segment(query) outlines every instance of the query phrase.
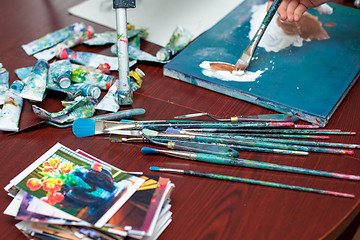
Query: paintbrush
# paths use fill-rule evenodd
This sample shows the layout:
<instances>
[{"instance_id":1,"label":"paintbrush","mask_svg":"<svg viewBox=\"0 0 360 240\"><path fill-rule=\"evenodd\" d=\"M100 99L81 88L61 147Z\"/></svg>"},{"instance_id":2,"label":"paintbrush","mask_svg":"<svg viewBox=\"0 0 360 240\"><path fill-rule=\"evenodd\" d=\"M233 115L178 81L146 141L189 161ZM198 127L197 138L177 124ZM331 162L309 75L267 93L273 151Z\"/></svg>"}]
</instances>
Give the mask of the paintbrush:
<instances>
[{"instance_id":1,"label":"paintbrush","mask_svg":"<svg viewBox=\"0 0 360 240\"><path fill-rule=\"evenodd\" d=\"M206 178L223 180L228 181L239 182L252 184L272 187L281 188L300 191L316 193L327 195L343 197L350 198L354 198L356 195L345 193L332 191L303 187L294 185L290 185L272 182L257 180L223 175L208 173L196 171L184 170L177 169L163 168L152 166L149 170L156 171L167 172L171 173L187 175L201 177Z\"/></svg>"},{"instance_id":2,"label":"paintbrush","mask_svg":"<svg viewBox=\"0 0 360 240\"><path fill-rule=\"evenodd\" d=\"M173 150L177 150L190 151L198 153L202 153L231 157L238 157L239 153L235 150L224 145L201 143L182 141L168 141L165 143L158 141L152 139L144 134L144 135L148 140L150 142L154 144L159 145L165 146L169 149Z\"/></svg>"},{"instance_id":3,"label":"paintbrush","mask_svg":"<svg viewBox=\"0 0 360 240\"><path fill-rule=\"evenodd\" d=\"M266 133L215 133L201 132L191 131L191 129L185 129L185 130L174 128L169 128L164 132L169 133L176 133L189 134L206 135L210 135L217 136L222 134L230 136L238 135L243 136L267 138L271 137L276 138L292 138L311 139L328 139L331 137L324 135L306 135L286 134Z\"/></svg>"},{"instance_id":4,"label":"paintbrush","mask_svg":"<svg viewBox=\"0 0 360 240\"><path fill-rule=\"evenodd\" d=\"M326 147L345 148L350 148L355 149L360 148L360 145L356 144L339 143L329 142L312 141L300 140L287 139L271 138L263 138L247 136L232 136L233 138L238 139L262 141L265 141L277 143L281 143L297 145L315 146L320 147Z\"/></svg>"},{"instance_id":5,"label":"paintbrush","mask_svg":"<svg viewBox=\"0 0 360 240\"><path fill-rule=\"evenodd\" d=\"M240 129L242 128L234 129L227 129L205 128L201 128L193 129L189 128L185 131L192 132L201 132L222 133L262 133L271 134L276 133L297 134L314 134L341 135L356 135L356 132L351 132L343 131L336 129L294 129L290 128L274 129L253 129L247 128Z\"/></svg>"},{"instance_id":6,"label":"paintbrush","mask_svg":"<svg viewBox=\"0 0 360 240\"><path fill-rule=\"evenodd\" d=\"M261 147L273 149L283 149L300 151L328 153L353 155L354 152L352 150L325 148L307 146L276 143L258 140L248 140L232 138L224 136L218 137L207 136L201 135L180 134L160 133L156 131L147 129L143 129L143 133L149 136L154 137L165 137L170 139L173 138L178 139L189 140L199 142L212 142L226 144L241 145L255 147Z\"/></svg>"},{"instance_id":7,"label":"paintbrush","mask_svg":"<svg viewBox=\"0 0 360 240\"><path fill-rule=\"evenodd\" d=\"M131 109L120 111L114 113L110 113L96 116L90 118L90 119L95 120L117 120L143 114L145 113L145 109L139 108L135 108L137 109ZM16 132L9 134L9 136L28 131L36 129L44 126L47 125L53 126L59 128L66 128L70 127L74 124L73 123L65 124L58 124L51 121L42 121L30 126L25 128L17 132Z\"/></svg>"},{"instance_id":8,"label":"paintbrush","mask_svg":"<svg viewBox=\"0 0 360 240\"><path fill-rule=\"evenodd\" d=\"M250 43L240 57L235 65L234 69L232 73L232 74L237 75L243 75L243 73L248 66L259 43L267 27L271 21L279 6L281 2L281 0L274 0L274 1L270 8L267 12L260 26L252 39Z\"/></svg>"},{"instance_id":9,"label":"paintbrush","mask_svg":"<svg viewBox=\"0 0 360 240\"><path fill-rule=\"evenodd\" d=\"M143 154L163 154L183 159L202 162L224 165L250 168L267 170L285 172L301 174L334 178L360 181L360 176L356 175L345 174L339 173L322 171L303 168L270 163L236 158L223 157L215 155L199 153L191 152L180 151L170 150L163 150L152 148L147 147L143 147L141 150Z\"/></svg>"},{"instance_id":10,"label":"paintbrush","mask_svg":"<svg viewBox=\"0 0 360 240\"><path fill-rule=\"evenodd\" d=\"M215 144L225 146L232 149L240 151L260 152L269 153L281 154L296 155L304 156L310 154L307 152L303 151L299 151L283 149L274 149L259 147L250 146L246 146L230 144L215 143ZM169 140L170 139L162 138L156 138L158 141L163 142L168 142Z\"/></svg>"},{"instance_id":11,"label":"paintbrush","mask_svg":"<svg viewBox=\"0 0 360 240\"><path fill-rule=\"evenodd\" d=\"M135 129L140 130L144 128L152 129L160 131L165 130L170 127L183 128L188 128L186 127L195 128L218 128L216 129L225 128L261 128L290 127L295 124L292 122L233 122L228 123L218 122L201 122L197 121L193 122L189 121L185 122L182 121L178 122L177 120L159 121L156 120L151 122L135 122L137 121L129 122L99 121L91 119L83 118L79 118L74 121L72 128L74 134L78 137L82 137L91 136L99 134L110 133L114 130L124 130Z\"/></svg>"},{"instance_id":12,"label":"paintbrush","mask_svg":"<svg viewBox=\"0 0 360 240\"><path fill-rule=\"evenodd\" d=\"M207 116L217 121L223 121L228 122L228 121L232 122L249 121L254 121L280 122L296 122L300 119L295 116L290 115L286 114L267 114L259 115L239 116L234 116L229 119L220 119L208 113L195 113L193 114L189 114L173 117L176 119L193 118L191 117Z\"/></svg>"},{"instance_id":13,"label":"paintbrush","mask_svg":"<svg viewBox=\"0 0 360 240\"><path fill-rule=\"evenodd\" d=\"M231 138L243 140L265 141L268 142L280 143L298 145L314 146L321 147L325 147L346 148L351 148L353 149L360 148L360 145L356 144L337 143L329 142L312 141L300 140L286 139L276 138L272 138L275 136L269 136L265 138L263 137L249 136L229 134L219 134L207 133L206 135L200 134L202 136L206 136ZM192 133L194 134L192 135L198 135L196 134ZM172 132L176 132L176 130Z\"/></svg>"},{"instance_id":14,"label":"paintbrush","mask_svg":"<svg viewBox=\"0 0 360 240\"><path fill-rule=\"evenodd\" d=\"M212 154L218 155L222 156L235 157L239 156L239 153L235 150L224 145L208 144L204 143L200 143L181 141L167 141L163 142L154 140L139 131L135 130L126 130L122 131L113 131L109 138L111 142L147 142L152 143L158 145L165 146L169 149L181 150ZM138 136L131 138L126 138L122 135Z\"/></svg>"}]
</instances>

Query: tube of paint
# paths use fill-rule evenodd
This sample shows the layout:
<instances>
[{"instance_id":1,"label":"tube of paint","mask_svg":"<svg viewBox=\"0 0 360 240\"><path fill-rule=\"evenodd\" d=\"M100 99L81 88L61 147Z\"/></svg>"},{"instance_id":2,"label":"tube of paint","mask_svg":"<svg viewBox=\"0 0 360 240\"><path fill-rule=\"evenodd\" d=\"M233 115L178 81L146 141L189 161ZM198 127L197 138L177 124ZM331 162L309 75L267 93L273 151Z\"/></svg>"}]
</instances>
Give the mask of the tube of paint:
<instances>
[{"instance_id":1,"label":"tube of paint","mask_svg":"<svg viewBox=\"0 0 360 240\"><path fill-rule=\"evenodd\" d=\"M100 97L101 93L101 89L91 84L87 83L83 83L78 86L78 91L80 92L81 96L90 96L96 98L94 99L98 99Z\"/></svg>"},{"instance_id":2,"label":"tube of paint","mask_svg":"<svg viewBox=\"0 0 360 240\"><path fill-rule=\"evenodd\" d=\"M183 27L179 26L178 25L170 38L170 39L166 46L158 51L156 54L157 58L162 61L166 61L170 59L180 51L186 47L192 39L192 34L187 30Z\"/></svg>"},{"instance_id":3,"label":"tube of paint","mask_svg":"<svg viewBox=\"0 0 360 240\"><path fill-rule=\"evenodd\" d=\"M116 31L106 31L108 32L99 33L95 33L93 37L85 41L84 40L84 44L91 45L98 45L115 44L117 39L117 35ZM146 31L147 30L142 29L136 30L130 30L128 26L128 35L129 41L130 43L130 39L137 37L145 37L148 35Z\"/></svg>"},{"instance_id":4,"label":"tube of paint","mask_svg":"<svg viewBox=\"0 0 360 240\"><path fill-rule=\"evenodd\" d=\"M48 61L55 57L59 51L63 49L64 48L70 48L80 44L85 40L91 38L91 37L94 32L94 30L90 25L87 29L84 24L80 24L74 28L73 33L73 34L62 42L48 49L42 51L38 53L34 54L34 57L38 59L44 59Z\"/></svg>"},{"instance_id":5,"label":"tube of paint","mask_svg":"<svg viewBox=\"0 0 360 240\"><path fill-rule=\"evenodd\" d=\"M130 78L130 87L133 92L134 92L140 88L141 88L143 80L142 79L145 75L145 74L141 69L137 68L134 70L136 71L132 70L129 72Z\"/></svg>"},{"instance_id":6,"label":"tube of paint","mask_svg":"<svg viewBox=\"0 0 360 240\"><path fill-rule=\"evenodd\" d=\"M75 27L79 26L79 23L74 23L74 24L48 34L42 37L27 44L22 45L22 47L27 54L30 55L41 51L48 48L52 47L57 44L63 41L71 36Z\"/></svg>"},{"instance_id":7,"label":"tube of paint","mask_svg":"<svg viewBox=\"0 0 360 240\"><path fill-rule=\"evenodd\" d=\"M5 101L6 94L9 88L9 72L4 68L3 67L3 66L0 62L0 105L3 105Z\"/></svg>"},{"instance_id":8,"label":"tube of paint","mask_svg":"<svg viewBox=\"0 0 360 240\"><path fill-rule=\"evenodd\" d=\"M71 84L70 87L69 87L65 89L61 88L58 84L53 81L51 77L48 78L48 79L46 88L51 90L61 92L69 95L68 96L68 97L73 100L75 98L74 94L76 93L77 89L78 88L74 85L76 84ZM19 79L23 80L27 78L30 74L32 70L33 67L25 67L23 68L15 69L15 72ZM53 64L50 64L50 71L51 69L51 65Z\"/></svg>"},{"instance_id":9,"label":"tube of paint","mask_svg":"<svg viewBox=\"0 0 360 240\"><path fill-rule=\"evenodd\" d=\"M70 59L71 62L83 65L90 66L95 68L102 64L106 63L110 65L110 70L117 70L118 65L117 58L118 57L112 57L94 53L88 52L76 52L71 50L67 48L63 48L65 49L60 50L57 56L61 59Z\"/></svg>"},{"instance_id":10,"label":"tube of paint","mask_svg":"<svg viewBox=\"0 0 360 240\"><path fill-rule=\"evenodd\" d=\"M24 86L23 82L19 80L15 80L11 85L8 91L7 92L4 105L0 116L0 130L5 131L17 131L19 130L18 126L22 108L23 104L23 99L17 95L22 91L22 90Z\"/></svg>"},{"instance_id":11,"label":"tube of paint","mask_svg":"<svg viewBox=\"0 0 360 240\"><path fill-rule=\"evenodd\" d=\"M66 103L65 107L61 112L51 113L35 105L32 105L33 111L36 115L49 121L57 123L65 123L72 122L78 118L85 118L92 117L95 111L95 105L99 102L95 98L89 97L84 97L80 96L75 99L72 103Z\"/></svg>"},{"instance_id":12,"label":"tube of paint","mask_svg":"<svg viewBox=\"0 0 360 240\"><path fill-rule=\"evenodd\" d=\"M112 85L106 94L102 99L95 107L95 109L100 110L108 111L112 112L116 112L119 110L120 106L118 100L118 87L119 81L118 78L114 84L112 84Z\"/></svg>"},{"instance_id":13,"label":"tube of paint","mask_svg":"<svg viewBox=\"0 0 360 240\"><path fill-rule=\"evenodd\" d=\"M72 64L72 69L71 78L73 82L82 83L88 83L96 86L103 90L108 90L113 84L117 79L114 77L110 75L102 73L101 70L91 67L83 66L75 64Z\"/></svg>"},{"instance_id":14,"label":"tube of paint","mask_svg":"<svg viewBox=\"0 0 360 240\"><path fill-rule=\"evenodd\" d=\"M156 57L146 52L136 48L129 45L129 58L141 61L157 62L162 63L166 63L168 59L160 60L156 55Z\"/></svg>"},{"instance_id":15,"label":"tube of paint","mask_svg":"<svg viewBox=\"0 0 360 240\"><path fill-rule=\"evenodd\" d=\"M38 60L33 67L31 72L29 76L23 80L24 84L25 84L23 89L20 94L20 97L28 99L34 101L40 101L40 102L44 99L45 95L45 90L46 90L48 74L49 70L49 66L46 60Z\"/></svg>"},{"instance_id":16,"label":"tube of paint","mask_svg":"<svg viewBox=\"0 0 360 240\"><path fill-rule=\"evenodd\" d=\"M71 83L71 76L72 68L70 60L58 60L60 61L56 61L50 64L50 70L52 78L52 80L56 83L62 88L66 88L70 87Z\"/></svg>"}]
</instances>

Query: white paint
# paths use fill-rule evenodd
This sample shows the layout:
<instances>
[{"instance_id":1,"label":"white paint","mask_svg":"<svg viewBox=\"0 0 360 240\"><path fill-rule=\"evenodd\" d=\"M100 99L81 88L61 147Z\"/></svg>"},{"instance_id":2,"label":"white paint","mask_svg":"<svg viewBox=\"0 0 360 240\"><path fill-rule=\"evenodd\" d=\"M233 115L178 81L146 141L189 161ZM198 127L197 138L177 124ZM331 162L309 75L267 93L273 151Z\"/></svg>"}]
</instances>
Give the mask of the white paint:
<instances>
[{"instance_id":1,"label":"white paint","mask_svg":"<svg viewBox=\"0 0 360 240\"><path fill-rule=\"evenodd\" d=\"M245 71L244 74L240 75L235 75L231 73L228 71L212 71L210 68L210 62L208 61L204 61L199 65L202 69L203 67L202 73L206 76L214 78L217 78L224 81L248 82L252 82L256 80L264 71L259 70L255 72Z\"/></svg>"},{"instance_id":2,"label":"white paint","mask_svg":"<svg viewBox=\"0 0 360 240\"><path fill-rule=\"evenodd\" d=\"M286 35L280 27L276 23L276 19L278 16L277 12L273 18L273 19L268 26L260 42L259 43L258 47L262 47L268 52L277 52L292 45L296 47L301 47L303 44L303 39L298 35ZM251 10L252 16L250 22L250 27L249 38L252 39L262 22L265 15L266 15L266 11L267 3L253 6Z\"/></svg>"},{"instance_id":3,"label":"white paint","mask_svg":"<svg viewBox=\"0 0 360 240\"><path fill-rule=\"evenodd\" d=\"M327 4L325 4L327 3L323 4L316 8L319 13L322 14L326 14L331 15L333 12L333 8Z\"/></svg>"}]
</instances>

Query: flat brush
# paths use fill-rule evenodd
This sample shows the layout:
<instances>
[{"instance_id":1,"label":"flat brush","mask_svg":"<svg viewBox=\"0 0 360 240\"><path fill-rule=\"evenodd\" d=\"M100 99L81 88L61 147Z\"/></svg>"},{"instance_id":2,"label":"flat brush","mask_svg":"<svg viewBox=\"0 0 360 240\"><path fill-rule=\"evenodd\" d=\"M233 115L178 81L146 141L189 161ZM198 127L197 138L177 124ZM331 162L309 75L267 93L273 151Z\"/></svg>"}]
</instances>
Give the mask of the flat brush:
<instances>
[{"instance_id":1,"label":"flat brush","mask_svg":"<svg viewBox=\"0 0 360 240\"><path fill-rule=\"evenodd\" d=\"M267 153L284 154L293 155L297 155L304 156L310 154L307 152L303 151L299 151L283 149L274 149L259 147L250 146L246 146L231 144L226 144L216 143L214 144L225 146L232 149L239 151L259 152ZM163 142L168 142L168 139L164 138L156 138L158 141Z\"/></svg>"},{"instance_id":2,"label":"flat brush","mask_svg":"<svg viewBox=\"0 0 360 240\"><path fill-rule=\"evenodd\" d=\"M346 193L317 189L298 186L294 185L290 185L272 182L252 179L242 178L231 176L222 175L210 173L201 172L197 171L185 170L166 168L162 168L154 166L151 166L150 169L152 171L168 172L170 173L187 175L205 178L215 179L228 181L246 183L271 187L280 188L299 191L315 193L326 195L336 196L350 198L355 198L355 195Z\"/></svg>"},{"instance_id":3,"label":"flat brush","mask_svg":"<svg viewBox=\"0 0 360 240\"><path fill-rule=\"evenodd\" d=\"M198 153L181 151L169 150L163 150L152 148L147 147L143 147L141 150L143 154L163 154L183 159L202 162L224 165L242 167L275 171L294 173L301 174L319 176L332 178L336 178L360 181L360 176L331 172L322 171L303 168L263 162L256 161L237 158L222 157L215 155Z\"/></svg>"},{"instance_id":4,"label":"flat brush","mask_svg":"<svg viewBox=\"0 0 360 240\"><path fill-rule=\"evenodd\" d=\"M270 8L267 12L260 26L252 39L250 43L240 57L235 65L234 69L232 73L232 74L237 75L242 75L245 70L248 66L259 43L267 27L271 21L279 6L281 2L281 0L274 0L274 1Z\"/></svg>"},{"instance_id":5,"label":"flat brush","mask_svg":"<svg viewBox=\"0 0 360 240\"><path fill-rule=\"evenodd\" d=\"M160 131L165 130L170 127L184 128L188 127L195 128L246 128L254 127L252 128L277 127L290 127L295 124L291 122L247 122L233 123L211 122L183 122L171 121L135 122L121 122L96 120L84 118L79 118L74 121L72 128L74 135L78 137L84 137L91 136L99 134L103 134L115 130L140 130L144 128L152 129Z\"/></svg>"},{"instance_id":6,"label":"flat brush","mask_svg":"<svg viewBox=\"0 0 360 240\"><path fill-rule=\"evenodd\" d=\"M298 121L300 119L295 116L290 115L286 114L267 114L259 115L239 116L234 116L229 119L221 119L209 114L210 113L195 113L193 114L189 114L173 117L176 119L181 119L197 117L202 116L207 116L217 121L230 122L252 121L257 122L255 121L266 122L294 122L294 123Z\"/></svg>"},{"instance_id":7,"label":"flat brush","mask_svg":"<svg viewBox=\"0 0 360 240\"><path fill-rule=\"evenodd\" d=\"M125 118L128 118L136 115L140 115L145 113L145 110L141 108L137 108L135 109L131 109L120 111L114 113L110 113L96 116L90 118L90 119L95 120L117 120ZM35 124L31 126L25 128L17 132L16 132L9 134L9 136L28 131L34 130L44 126L47 125L53 126L57 128L66 128L70 127L74 124L73 123L65 124L58 124L51 121L42 121Z\"/></svg>"}]
</instances>

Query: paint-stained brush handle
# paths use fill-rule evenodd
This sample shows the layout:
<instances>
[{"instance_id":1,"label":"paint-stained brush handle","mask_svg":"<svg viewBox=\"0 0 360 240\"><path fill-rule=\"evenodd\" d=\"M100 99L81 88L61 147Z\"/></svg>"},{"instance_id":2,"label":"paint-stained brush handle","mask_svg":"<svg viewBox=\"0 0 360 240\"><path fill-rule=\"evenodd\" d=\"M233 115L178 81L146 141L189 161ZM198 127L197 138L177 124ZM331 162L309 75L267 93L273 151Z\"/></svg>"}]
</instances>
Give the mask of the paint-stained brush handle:
<instances>
[{"instance_id":1,"label":"paint-stained brush handle","mask_svg":"<svg viewBox=\"0 0 360 240\"><path fill-rule=\"evenodd\" d=\"M300 191L309 192L327 195L342 197L351 198L355 198L355 195L346 193L332 191L317 189L298 186L294 185L290 185L272 182L263 181L259 180L252 179L242 178L231 176L215 174L195 171L165 168L156 167L151 165L150 170L155 171L169 172L170 173L181 174L199 177L206 178L222 180L236 182L246 183L265 186L269 187L273 187Z\"/></svg>"},{"instance_id":2,"label":"paint-stained brush handle","mask_svg":"<svg viewBox=\"0 0 360 240\"><path fill-rule=\"evenodd\" d=\"M207 144L191 142L179 141L173 141L167 143L167 147L170 149L180 150L189 151L193 152L210 154L228 157L238 157L239 153L235 150L231 148L221 145Z\"/></svg>"},{"instance_id":3,"label":"paint-stained brush handle","mask_svg":"<svg viewBox=\"0 0 360 240\"><path fill-rule=\"evenodd\" d=\"M145 113L145 109L139 108L135 109L131 109L120 111L114 113L110 113L93 117L90 119L97 120L117 120L134 116L139 115L141 115Z\"/></svg>"},{"instance_id":4,"label":"paint-stained brush handle","mask_svg":"<svg viewBox=\"0 0 360 240\"><path fill-rule=\"evenodd\" d=\"M262 115L258 115L242 116L234 116L230 118L231 123L232 122L251 121L257 121L276 122L296 122L300 119L295 116L283 114L266 114Z\"/></svg>"}]
</instances>

